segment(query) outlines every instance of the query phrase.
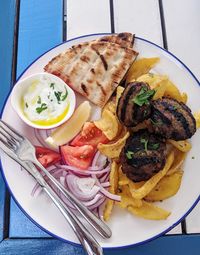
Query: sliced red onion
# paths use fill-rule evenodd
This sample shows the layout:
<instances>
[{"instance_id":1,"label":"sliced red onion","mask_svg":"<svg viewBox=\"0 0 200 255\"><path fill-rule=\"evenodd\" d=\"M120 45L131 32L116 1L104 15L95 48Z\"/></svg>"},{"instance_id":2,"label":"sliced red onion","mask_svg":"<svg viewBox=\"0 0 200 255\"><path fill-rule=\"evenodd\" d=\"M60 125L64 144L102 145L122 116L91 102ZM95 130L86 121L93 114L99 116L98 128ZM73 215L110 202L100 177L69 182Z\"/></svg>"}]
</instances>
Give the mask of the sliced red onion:
<instances>
[{"instance_id":1,"label":"sliced red onion","mask_svg":"<svg viewBox=\"0 0 200 255\"><path fill-rule=\"evenodd\" d=\"M116 195L111 193L105 189L103 187L102 189L101 187L100 192L106 196L108 198L112 200L120 202L121 200L121 196Z\"/></svg>"},{"instance_id":2,"label":"sliced red onion","mask_svg":"<svg viewBox=\"0 0 200 255\"><path fill-rule=\"evenodd\" d=\"M88 201L84 201L82 202L85 206L89 207L87 206L91 206L95 204L100 200L98 199L102 199L103 197L104 196L100 194L96 194L96 195L92 200Z\"/></svg>"},{"instance_id":3,"label":"sliced red onion","mask_svg":"<svg viewBox=\"0 0 200 255\"><path fill-rule=\"evenodd\" d=\"M110 186L110 182L103 182L105 183L101 183L101 186L105 188L108 188Z\"/></svg>"},{"instance_id":4,"label":"sliced red onion","mask_svg":"<svg viewBox=\"0 0 200 255\"><path fill-rule=\"evenodd\" d=\"M92 177L96 179L96 183L100 188L100 192L106 196L108 198L112 200L119 201L121 201L121 196L116 195L111 193L103 187L102 186L101 184L95 175L92 175Z\"/></svg>"},{"instance_id":5,"label":"sliced red onion","mask_svg":"<svg viewBox=\"0 0 200 255\"><path fill-rule=\"evenodd\" d=\"M66 176L66 179L67 185L70 191L73 192L74 195L81 200L86 201L93 199L95 195L99 192L100 189L101 188L96 185L94 179L90 177L83 179L87 179L88 183L92 181L93 182L88 190L86 188L84 193L84 189L81 190L80 179L81 178L74 175L70 174Z\"/></svg>"},{"instance_id":6,"label":"sliced red onion","mask_svg":"<svg viewBox=\"0 0 200 255\"><path fill-rule=\"evenodd\" d=\"M100 207L105 201L106 199L106 197L102 197L96 204L92 204L94 205L88 207L88 209L93 210L96 208Z\"/></svg>"},{"instance_id":7,"label":"sliced red onion","mask_svg":"<svg viewBox=\"0 0 200 255\"><path fill-rule=\"evenodd\" d=\"M105 173L109 171L110 169L110 165L108 165L105 169L99 170L101 169L95 170L82 170L72 166L64 165L58 165L56 166L62 169L65 169L71 171L72 171L77 174L84 175L89 175L94 174L96 175Z\"/></svg>"}]
</instances>

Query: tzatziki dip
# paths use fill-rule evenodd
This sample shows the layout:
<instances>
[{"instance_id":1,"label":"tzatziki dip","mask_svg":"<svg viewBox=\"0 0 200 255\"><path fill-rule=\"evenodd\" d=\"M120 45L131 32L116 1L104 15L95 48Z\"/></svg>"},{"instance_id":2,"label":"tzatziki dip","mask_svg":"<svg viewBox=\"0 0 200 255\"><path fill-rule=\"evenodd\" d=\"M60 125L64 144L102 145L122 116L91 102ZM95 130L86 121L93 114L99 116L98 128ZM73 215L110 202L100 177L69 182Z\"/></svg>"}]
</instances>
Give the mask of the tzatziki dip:
<instances>
[{"instance_id":1,"label":"tzatziki dip","mask_svg":"<svg viewBox=\"0 0 200 255\"><path fill-rule=\"evenodd\" d=\"M30 85L24 92L22 96L22 100L21 105L24 115L32 122L36 124L43 125L51 125L61 121L66 115L69 109L70 103L67 87L62 83L58 83L55 78L44 76L40 76L40 77L32 81Z\"/></svg>"}]
</instances>

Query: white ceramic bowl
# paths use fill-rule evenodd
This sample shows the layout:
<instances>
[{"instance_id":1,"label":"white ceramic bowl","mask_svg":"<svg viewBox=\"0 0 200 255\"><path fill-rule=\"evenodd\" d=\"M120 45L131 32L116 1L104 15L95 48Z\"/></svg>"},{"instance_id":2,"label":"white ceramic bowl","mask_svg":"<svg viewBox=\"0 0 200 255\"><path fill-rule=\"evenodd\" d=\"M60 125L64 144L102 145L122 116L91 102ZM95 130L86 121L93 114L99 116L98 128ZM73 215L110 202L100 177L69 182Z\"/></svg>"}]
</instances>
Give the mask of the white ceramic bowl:
<instances>
[{"instance_id":1,"label":"white ceramic bowl","mask_svg":"<svg viewBox=\"0 0 200 255\"><path fill-rule=\"evenodd\" d=\"M11 96L11 105L18 115L25 123L34 128L43 129L48 129L57 127L67 121L72 115L74 111L76 103L76 99L74 91L61 79L58 77L49 73L37 73L32 75L31 75L26 78L21 80L17 82L12 91ZM42 125L34 123L25 116L22 109L21 104L22 97L27 89L32 83L33 82L38 79L38 81L41 77L45 77L49 78L53 81L54 81L58 84L64 85L67 89L68 95L68 99L70 102L68 111L64 118L57 122L53 124L49 125Z\"/></svg>"}]
</instances>

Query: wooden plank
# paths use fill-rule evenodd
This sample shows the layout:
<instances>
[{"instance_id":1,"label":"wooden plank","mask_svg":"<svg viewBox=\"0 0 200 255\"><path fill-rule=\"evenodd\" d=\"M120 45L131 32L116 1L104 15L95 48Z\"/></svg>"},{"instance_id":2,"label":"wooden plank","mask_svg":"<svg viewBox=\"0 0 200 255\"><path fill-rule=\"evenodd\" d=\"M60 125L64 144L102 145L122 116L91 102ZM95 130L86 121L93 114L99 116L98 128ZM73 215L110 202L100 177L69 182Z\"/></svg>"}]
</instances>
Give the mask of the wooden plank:
<instances>
[{"instance_id":1,"label":"wooden plank","mask_svg":"<svg viewBox=\"0 0 200 255\"><path fill-rule=\"evenodd\" d=\"M130 255L166 255L172 254L173 255L177 254L186 255L190 254L195 255L199 255L199 249L200 235L188 235L180 236L180 235L176 237L172 236L162 237L158 239L140 246L132 247L127 248L129 249L123 249L113 250L109 249L104 251L104 255L119 255L123 254ZM3 241L0 245L0 255L14 255L18 254L23 255L31 255L29 254L39 255L44 254L53 255L57 254L62 255L84 255L82 248L73 246L57 240L39 239L12 239Z\"/></svg>"},{"instance_id":2,"label":"wooden plank","mask_svg":"<svg viewBox=\"0 0 200 255\"><path fill-rule=\"evenodd\" d=\"M161 46L163 45L162 36L162 32L160 19L159 4L157 0L128 0L120 1L122 0L115 0L114 3L115 30L115 32L129 31L135 33L137 37L142 37L155 43L159 44Z\"/></svg>"},{"instance_id":3,"label":"wooden plank","mask_svg":"<svg viewBox=\"0 0 200 255\"><path fill-rule=\"evenodd\" d=\"M107 0L83 0L85 1L79 0L68 0L64 2L66 3L67 18L67 30L66 35L67 33L67 39L69 39L83 35L96 33L111 32L110 19L110 12L109 1Z\"/></svg>"},{"instance_id":4,"label":"wooden plank","mask_svg":"<svg viewBox=\"0 0 200 255\"><path fill-rule=\"evenodd\" d=\"M199 44L200 38L200 24L199 19L200 1L196 0L189 1L187 0L178 0L174 1L170 0L164 0L163 5L166 31L167 37L168 49L183 61L192 71L199 80L200 78L200 66L199 62L200 56ZM194 210L190 214L186 219L186 227L187 233L200 233L200 204L198 204Z\"/></svg>"},{"instance_id":5,"label":"wooden plank","mask_svg":"<svg viewBox=\"0 0 200 255\"><path fill-rule=\"evenodd\" d=\"M16 5L16 1L13 0L9 1L1 1L0 16L0 66L1 82L0 105L0 112L2 108L7 95L10 89L12 82L12 61L14 34L15 9ZM0 243L4 236L4 220L5 200L5 195L6 191L4 182L0 173Z\"/></svg>"},{"instance_id":6,"label":"wooden plank","mask_svg":"<svg viewBox=\"0 0 200 255\"><path fill-rule=\"evenodd\" d=\"M35 59L40 55L52 47L62 42L62 35L63 31L62 27L63 21L63 1L61 0L48 1L48 3L44 0L36 0L38 1L30 0L21 0L20 11L19 37L18 44L17 72L18 77L24 69ZM47 237L48 235L42 231L27 219L15 204L15 203L12 199L10 210L10 237Z\"/></svg>"}]
</instances>

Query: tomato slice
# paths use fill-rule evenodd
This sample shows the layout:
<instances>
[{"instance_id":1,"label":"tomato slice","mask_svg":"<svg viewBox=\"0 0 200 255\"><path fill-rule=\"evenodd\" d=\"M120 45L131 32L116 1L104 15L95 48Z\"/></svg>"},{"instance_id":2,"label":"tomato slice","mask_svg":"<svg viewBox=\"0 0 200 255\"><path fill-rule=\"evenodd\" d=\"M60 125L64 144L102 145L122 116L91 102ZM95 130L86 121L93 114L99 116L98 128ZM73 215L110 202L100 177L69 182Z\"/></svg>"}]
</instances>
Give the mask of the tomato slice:
<instances>
[{"instance_id":1,"label":"tomato slice","mask_svg":"<svg viewBox=\"0 0 200 255\"><path fill-rule=\"evenodd\" d=\"M109 142L108 138L104 135L102 131L95 126L94 123L90 122L86 122L83 127L82 131L72 140L71 145L74 146L91 145L95 148L97 148L97 145L100 143L104 143L104 144Z\"/></svg>"},{"instance_id":2,"label":"tomato slice","mask_svg":"<svg viewBox=\"0 0 200 255\"><path fill-rule=\"evenodd\" d=\"M50 149L38 146L35 146L36 152L36 156L38 160L44 167L48 167L60 161L61 159L61 155L58 153Z\"/></svg>"},{"instance_id":3,"label":"tomato slice","mask_svg":"<svg viewBox=\"0 0 200 255\"><path fill-rule=\"evenodd\" d=\"M86 169L90 166L96 150L93 146L89 145L85 145L78 147L79 146L72 147L74 146L65 145L60 147L61 154L64 162L65 163L71 166L77 167L77 168L85 170Z\"/></svg>"}]
</instances>

